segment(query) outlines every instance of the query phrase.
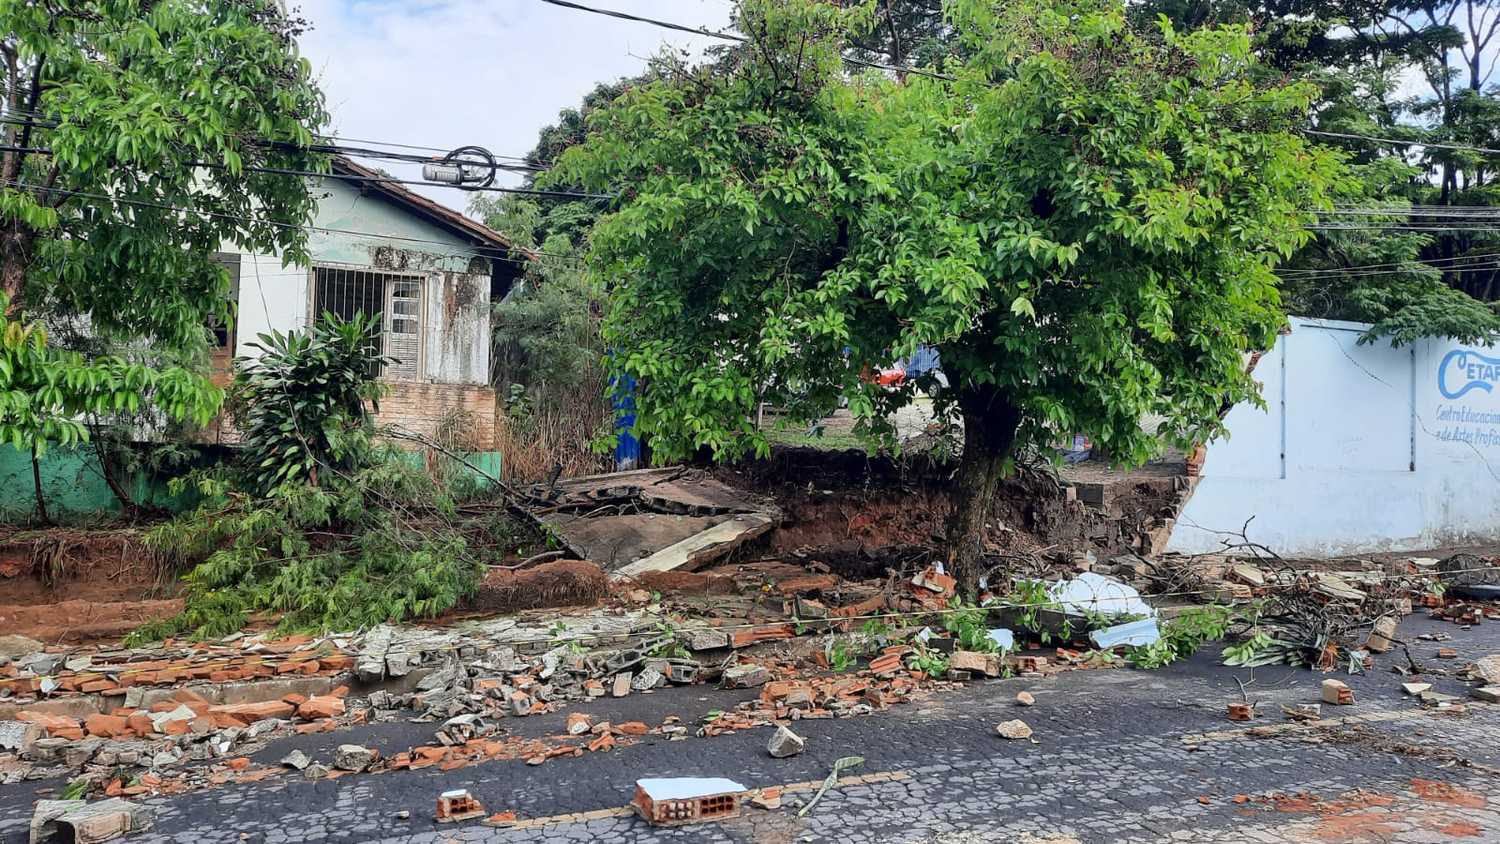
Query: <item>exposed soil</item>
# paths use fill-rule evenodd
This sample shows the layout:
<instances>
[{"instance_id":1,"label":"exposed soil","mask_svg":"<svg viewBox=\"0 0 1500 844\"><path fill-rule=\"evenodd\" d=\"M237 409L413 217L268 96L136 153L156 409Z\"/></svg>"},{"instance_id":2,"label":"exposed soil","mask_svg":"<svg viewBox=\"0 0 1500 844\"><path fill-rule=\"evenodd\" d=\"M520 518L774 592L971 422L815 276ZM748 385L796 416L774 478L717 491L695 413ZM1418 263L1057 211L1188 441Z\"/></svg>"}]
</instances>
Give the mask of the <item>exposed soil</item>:
<instances>
[{"instance_id":1,"label":"exposed soil","mask_svg":"<svg viewBox=\"0 0 1500 844\"><path fill-rule=\"evenodd\" d=\"M595 604L608 592L608 581L602 569L591 562L575 560L561 560L518 571L494 568L485 576L476 595L462 606L462 611L473 612L499 613L527 609L549 608Z\"/></svg>"},{"instance_id":2,"label":"exposed soil","mask_svg":"<svg viewBox=\"0 0 1500 844\"><path fill-rule=\"evenodd\" d=\"M922 455L899 461L852 451L837 452L801 447L777 448L769 459L713 469L716 477L727 484L774 498L786 517L779 529L772 533L762 554L822 561L844 576L855 578L881 576L888 569L921 562L942 542L951 505L949 481L953 468ZM1057 553L1092 551L1104 557L1137 548L1143 535L1173 511L1176 498L1169 470L1159 469L1138 478L1124 473L1113 481L1110 507L1094 508L1068 498L1064 484L1045 470L1027 468L1003 483L991 512L988 542L991 553Z\"/></svg>"},{"instance_id":3,"label":"exposed soil","mask_svg":"<svg viewBox=\"0 0 1500 844\"><path fill-rule=\"evenodd\" d=\"M182 603L170 578L161 578L161 569L155 557L141 544L139 532L131 529L95 530L61 529L15 531L0 537L0 629L48 642L75 642L121 636L144 622L181 612Z\"/></svg>"}]
</instances>

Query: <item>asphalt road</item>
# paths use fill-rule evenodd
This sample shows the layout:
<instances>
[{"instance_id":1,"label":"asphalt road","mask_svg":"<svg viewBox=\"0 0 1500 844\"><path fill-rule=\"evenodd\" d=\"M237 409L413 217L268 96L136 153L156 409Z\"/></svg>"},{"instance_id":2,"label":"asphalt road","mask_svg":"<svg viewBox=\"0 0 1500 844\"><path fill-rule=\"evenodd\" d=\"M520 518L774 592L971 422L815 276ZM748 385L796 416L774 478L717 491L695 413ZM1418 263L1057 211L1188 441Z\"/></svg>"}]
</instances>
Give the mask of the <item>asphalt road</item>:
<instances>
[{"instance_id":1,"label":"asphalt road","mask_svg":"<svg viewBox=\"0 0 1500 844\"><path fill-rule=\"evenodd\" d=\"M496 761L445 772L430 768L309 782L294 774L147 802L156 809L156 828L128 840L191 842L702 841L1063 842L1166 841L1361 842L1500 841L1500 705L1469 704L1463 716L1423 710L1401 693L1395 653L1379 657L1372 673L1343 678L1356 692L1356 705L1324 710L1359 722L1287 729L1280 704L1316 702L1321 675L1301 669L1264 668L1250 674L1217 666L1211 653L1153 673L1128 669L1070 672L1046 681L1016 679L985 682L862 718L798 722L809 746L801 756L777 761L765 753L768 730L674 741L653 735L635 746L530 766L521 761ZM864 756L865 764L800 819L795 810L812 790L791 788L780 810L745 809L737 820L668 830L654 828L624 812L637 778L656 776L727 776L753 788L821 781L835 758ZM672 713L688 722L751 693L686 687L576 707L608 719L658 722ZM286 739L256 756L270 763L296 747L326 762L334 745L353 741L393 753L430 740L431 726L401 723ZM1412 653L1427 666L1455 673L1466 661L1500 651L1500 623L1466 629L1414 616L1400 626L1403 638L1425 631L1451 633L1458 660L1436 660L1437 643L1415 642ZM434 798L445 789L468 787L490 812L513 810L526 822L518 829L435 823ZM0 788L0 842L21 841L39 783ZM1240 696L1238 676L1262 714L1250 725L1227 722L1223 707ZM504 720L513 735L558 733L563 715ZM994 735L995 723L1021 717L1036 731L1032 741L1007 741ZM1429 675L1437 690L1467 696L1468 687L1451 676ZM1021 708L1013 699L1022 688L1033 692L1037 705ZM1276 726L1268 737L1247 730Z\"/></svg>"}]
</instances>

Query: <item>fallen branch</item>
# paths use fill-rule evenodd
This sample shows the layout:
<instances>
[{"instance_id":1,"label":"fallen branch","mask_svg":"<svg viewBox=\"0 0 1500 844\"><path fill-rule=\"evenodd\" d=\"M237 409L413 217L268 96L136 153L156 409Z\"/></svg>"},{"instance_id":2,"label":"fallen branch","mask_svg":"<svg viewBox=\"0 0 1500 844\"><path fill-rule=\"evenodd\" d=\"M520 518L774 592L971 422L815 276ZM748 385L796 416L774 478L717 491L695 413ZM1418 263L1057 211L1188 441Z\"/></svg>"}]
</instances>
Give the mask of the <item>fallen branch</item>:
<instances>
[{"instance_id":1,"label":"fallen branch","mask_svg":"<svg viewBox=\"0 0 1500 844\"><path fill-rule=\"evenodd\" d=\"M532 556L514 565L489 565L488 568L502 570L516 570L526 568L533 565L560 559L565 556L567 552L563 550L550 550Z\"/></svg>"}]
</instances>

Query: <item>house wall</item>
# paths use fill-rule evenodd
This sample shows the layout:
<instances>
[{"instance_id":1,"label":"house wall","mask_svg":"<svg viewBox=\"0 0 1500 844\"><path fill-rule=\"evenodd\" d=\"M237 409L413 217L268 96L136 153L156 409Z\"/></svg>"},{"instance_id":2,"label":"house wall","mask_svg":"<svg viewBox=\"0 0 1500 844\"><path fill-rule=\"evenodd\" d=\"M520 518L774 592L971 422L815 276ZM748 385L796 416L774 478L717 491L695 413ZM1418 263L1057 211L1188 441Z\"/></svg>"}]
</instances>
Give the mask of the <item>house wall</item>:
<instances>
[{"instance_id":1,"label":"house wall","mask_svg":"<svg viewBox=\"0 0 1500 844\"><path fill-rule=\"evenodd\" d=\"M1267 408L1239 405L1225 417L1230 436L1209 445L1198 484L1173 527L1167 550L1192 553L1220 550L1224 531L1239 531L1249 518L1248 537L1284 555L1327 556L1500 540L1500 371L1500 351L1493 347L1468 347L1445 340L1429 340L1398 349L1384 342L1360 346L1357 341L1367 324L1294 318L1291 330L1259 362L1255 370Z\"/></svg>"},{"instance_id":2,"label":"house wall","mask_svg":"<svg viewBox=\"0 0 1500 844\"><path fill-rule=\"evenodd\" d=\"M361 194L358 187L339 180L324 180L312 189L321 196L309 238L309 250L313 263L421 274L426 280L426 331L423 379L443 383L483 385L489 382L489 310L490 265L487 259L477 256L471 247L443 229L379 197ZM253 357L256 351L249 347L257 335L273 328L284 331L307 325L311 306L309 270L282 265L281 256L242 256L236 353Z\"/></svg>"},{"instance_id":3,"label":"house wall","mask_svg":"<svg viewBox=\"0 0 1500 844\"><path fill-rule=\"evenodd\" d=\"M361 194L357 186L329 179L313 189L321 196L308 245L313 264L414 274L424 278L423 353L420 377L415 381L388 381L392 394L383 402L378 419L383 424L395 423L431 436L443 418L459 410L478 420L470 437L480 451L494 448L494 392L490 387L490 264L467 244L443 229L379 197ZM245 255L241 259L235 354L254 358L256 335L275 329L284 332L306 326L311 319L311 271L283 265L280 255ZM227 444L238 437L221 419L210 438Z\"/></svg>"},{"instance_id":4,"label":"house wall","mask_svg":"<svg viewBox=\"0 0 1500 844\"><path fill-rule=\"evenodd\" d=\"M390 382L390 393L380 400L376 422L383 425L398 424L402 427L436 440L456 442L457 450L481 452L493 450L495 441L495 391L487 386L405 382ZM446 426L449 431L439 431Z\"/></svg>"}]
</instances>

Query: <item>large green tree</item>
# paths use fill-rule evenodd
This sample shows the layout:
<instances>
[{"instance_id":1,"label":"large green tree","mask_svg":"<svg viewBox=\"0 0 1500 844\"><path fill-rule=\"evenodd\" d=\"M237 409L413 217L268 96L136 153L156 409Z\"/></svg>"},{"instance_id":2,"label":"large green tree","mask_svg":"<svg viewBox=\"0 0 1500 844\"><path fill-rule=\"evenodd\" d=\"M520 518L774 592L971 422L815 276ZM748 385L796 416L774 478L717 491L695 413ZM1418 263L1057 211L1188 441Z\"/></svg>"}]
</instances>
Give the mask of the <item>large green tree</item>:
<instances>
[{"instance_id":1,"label":"large green tree","mask_svg":"<svg viewBox=\"0 0 1500 844\"><path fill-rule=\"evenodd\" d=\"M304 179L266 170L318 170L325 162L303 150L326 118L320 94L293 41L302 24L285 16L276 0L0 0L0 143L0 300L4 301L4 345L0 359L0 438L32 450L84 437L81 415L140 410L144 401L171 418L206 422L222 398L202 367L211 322L232 320L228 275L212 254L230 244L253 253L281 252L289 261L306 261L304 230L316 203ZM47 327L66 326L89 342L68 351L49 343Z\"/></svg>"},{"instance_id":2,"label":"large green tree","mask_svg":"<svg viewBox=\"0 0 1500 844\"><path fill-rule=\"evenodd\" d=\"M963 422L965 441L948 535L953 573L974 584L991 495L1014 453L1077 432L1089 434L1123 462L1144 460L1164 442L1195 443L1222 432L1221 408L1257 396L1244 355L1269 346L1284 321L1274 269L1300 245L1340 171L1337 154L1296 134L1316 91L1309 85L1262 82L1244 29L1131 28L1123 4L1104 0L1013 2L952 0L945 7L961 49L944 64L950 79L849 71L843 58L849 32L865 32L878 20L876 2L844 10L815 0L742 0L740 31L756 33L756 49L631 90L595 118L587 141L566 151L548 179L620 192L617 209L599 222L592 236L592 272L610 290L605 335L614 365L641 382L638 423L661 457L678 457L704 447L723 457L769 448L752 419L762 398L800 419L818 419L845 399L866 431L888 434L887 416L914 393L874 387L861 374L926 344L939 348L950 385L939 397ZM1141 421L1154 414L1164 422L1148 432Z\"/></svg>"}]
</instances>

